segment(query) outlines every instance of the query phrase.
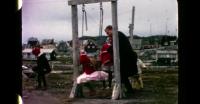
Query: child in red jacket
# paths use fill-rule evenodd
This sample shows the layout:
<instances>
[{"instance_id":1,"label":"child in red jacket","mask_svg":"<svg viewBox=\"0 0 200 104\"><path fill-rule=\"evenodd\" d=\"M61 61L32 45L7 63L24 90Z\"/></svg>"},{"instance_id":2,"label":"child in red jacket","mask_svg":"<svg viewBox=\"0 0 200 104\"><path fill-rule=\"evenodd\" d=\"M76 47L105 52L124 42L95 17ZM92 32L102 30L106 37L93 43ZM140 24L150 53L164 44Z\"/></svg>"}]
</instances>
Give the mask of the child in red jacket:
<instances>
[{"instance_id":1,"label":"child in red jacket","mask_svg":"<svg viewBox=\"0 0 200 104\"><path fill-rule=\"evenodd\" d=\"M112 80L113 65L113 58L112 54L108 52L108 49L111 48L111 44L110 41L107 41L105 44L104 43L100 52L99 58L102 64L102 70L108 73L108 87L107 88L111 88ZM103 83L103 88L106 88L106 82L104 80Z\"/></svg>"},{"instance_id":2,"label":"child in red jacket","mask_svg":"<svg viewBox=\"0 0 200 104\"><path fill-rule=\"evenodd\" d=\"M89 53L87 53L83 50L81 50L80 57L80 63L82 66L83 73L79 76L77 78L77 84L79 84L84 83L90 90L90 95L96 94L95 93L95 91L93 86L89 84L91 83L88 82L92 81L107 80L108 78L108 74L103 71L97 71L96 68L96 59L93 53L87 54Z\"/></svg>"},{"instance_id":3,"label":"child in red jacket","mask_svg":"<svg viewBox=\"0 0 200 104\"><path fill-rule=\"evenodd\" d=\"M83 72L87 74L87 75L93 73L95 70L95 68L90 59L92 59L92 57L88 57L87 53L86 52L82 50L82 52L80 54L80 64L82 65L83 71Z\"/></svg>"}]
</instances>

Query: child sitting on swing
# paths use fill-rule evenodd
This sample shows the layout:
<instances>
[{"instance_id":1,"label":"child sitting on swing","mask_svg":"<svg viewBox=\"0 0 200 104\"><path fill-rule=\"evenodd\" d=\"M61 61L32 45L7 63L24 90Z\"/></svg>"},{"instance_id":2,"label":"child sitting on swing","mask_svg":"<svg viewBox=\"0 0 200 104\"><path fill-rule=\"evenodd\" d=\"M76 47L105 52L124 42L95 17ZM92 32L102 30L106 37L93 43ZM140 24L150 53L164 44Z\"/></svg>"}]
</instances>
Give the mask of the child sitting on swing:
<instances>
[{"instance_id":1,"label":"child sitting on swing","mask_svg":"<svg viewBox=\"0 0 200 104\"><path fill-rule=\"evenodd\" d=\"M83 71L81 75L77 77L77 84L79 84L84 83L86 86L87 87L90 89L90 94L91 96L95 94L96 90L95 92L93 85L92 87L91 84L88 82L92 81L107 80L108 76L108 74L103 71L97 71L96 66L96 61L95 54L93 53L87 53L84 48L83 48L80 53L80 63L82 66L82 71Z\"/></svg>"}]
</instances>

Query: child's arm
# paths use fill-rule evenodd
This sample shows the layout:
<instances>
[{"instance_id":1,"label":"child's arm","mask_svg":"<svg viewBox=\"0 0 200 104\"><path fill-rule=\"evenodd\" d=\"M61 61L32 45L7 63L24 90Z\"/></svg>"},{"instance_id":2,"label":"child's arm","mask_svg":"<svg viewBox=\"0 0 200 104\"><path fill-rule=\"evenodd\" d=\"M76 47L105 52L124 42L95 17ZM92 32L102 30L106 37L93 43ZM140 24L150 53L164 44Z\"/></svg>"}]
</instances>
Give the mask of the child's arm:
<instances>
[{"instance_id":1,"label":"child's arm","mask_svg":"<svg viewBox=\"0 0 200 104\"><path fill-rule=\"evenodd\" d=\"M83 64L90 63L90 59L85 55L80 55L80 64Z\"/></svg>"},{"instance_id":2,"label":"child's arm","mask_svg":"<svg viewBox=\"0 0 200 104\"><path fill-rule=\"evenodd\" d=\"M142 68L146 68L146 65L141 61L143 60L138 59L139 66Z\"/></svg>"}]
</instances>

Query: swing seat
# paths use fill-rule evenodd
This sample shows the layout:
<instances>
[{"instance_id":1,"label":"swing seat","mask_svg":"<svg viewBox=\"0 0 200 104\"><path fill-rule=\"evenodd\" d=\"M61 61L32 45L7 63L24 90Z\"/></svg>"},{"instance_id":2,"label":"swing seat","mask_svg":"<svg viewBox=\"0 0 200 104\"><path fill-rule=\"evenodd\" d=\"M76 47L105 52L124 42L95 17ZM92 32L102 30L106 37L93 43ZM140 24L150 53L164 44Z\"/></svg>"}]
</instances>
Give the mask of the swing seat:
<instances>
[{"instance_id":1,"label":"swing seat","mask_svg":"<svg viewBox=\"0 0 200 104\"><path fill-rule=\"evenodd\" d=\"M78 77L77 78L77 84L84 83L91 81L98 81L107 80L108 78L108 74L106 72L102 71L96 71L92 73L88 75L89 74L84 73L82 74Z\"/></svg>"}]
</instances>

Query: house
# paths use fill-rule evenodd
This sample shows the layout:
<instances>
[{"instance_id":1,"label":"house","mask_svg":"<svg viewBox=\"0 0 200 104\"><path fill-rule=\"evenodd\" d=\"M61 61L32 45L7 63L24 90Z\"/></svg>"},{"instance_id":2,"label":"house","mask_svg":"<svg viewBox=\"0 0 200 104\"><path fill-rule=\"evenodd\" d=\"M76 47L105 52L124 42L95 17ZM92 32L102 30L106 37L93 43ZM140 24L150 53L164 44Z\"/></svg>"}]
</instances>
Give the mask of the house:
<instances>
[{"instance_id":1,"label":"house","mask_svg":"<svg viewBox=\"0 0 200 104\"><path fill-rule=\"evenodd\" d=\"M60 41L57 47L57 50L60 52L67 52L68 48L68 46L69 46L67 42L63 41Z\"/></svg>"},{"instance_id":2,"label":"house","mask_svg":"<svg viewBox=\"0 0 200 104\"><path fill-rule=\"evenodd\" d=\"M141 49L142 45L142 39L133 39L133 47L132 45L133 49ZM129 40L131 44L130 37L129 39Z\"/></svg>"},{"instance_id":3,"label":"house","mask_svg":"<svg viewBox=\"0 0 200 104\"><path fill-rule=\"evenodd\" d=\"M167 65L171 65L173 63L177 63L178 58L178 54L177 50L157 50L156 55L156 59L157 63L159 63Z\"/></svg>"},{"instance_id":4,"label":"house","mask_svg":"<svg viewBox=\"0 0 200 104\"><path fill-rule=\"evenodd\" d=\"M144 45L143 44L142 49L150 49L159 48L159 45L157 44L155 45Z\"/></svg>"},{"instance_id":5,"label":"house","mask_svg":"<svg viewBox=\"0 0 200 104\"><path fill-rule=\"evenodd\" d=\"M97 52L98 48L95 42L96 41L90 40L84 41L85 43L82 44L85 44L86 43L85 50L87 53L91 53L95 52L93 53Z\"/></svg>"},{"instance_id":6,"label":"house","mask_svg":"<svg viewBox=\"0 0 200 104\"><path fill-rule=\"evenodd\" d=\"M54 39L43 39L41 43L41 46L42 48L46 48L51 49L56 48L56 43L55 45Z\"/></svg>"},{"instance_id":7,"label":"house","mask_svg":"<svg viewBox=\"0 0 200 104\"><path fill-rule=\"evenodd\" d=\"M35 46L40 44L39 40L35 37L30 37L28 40L27 45L30 49L31 48Z\"/></svg>"},{"instance_id":8,"label":"house","mask_svg":"<svg viewBox=\"0 0 200 104\"><path fill-rule=\"evenodd\" d=\"M43 39L41 44L43 45L54 44L54 39Z\"/></svg>"},{"instance_id":9,"label":"house","mask_svg":"<svg viewBox=\"0 0 200 104\"><path fill-rule=\"evenodd\" d=\"M174 41L170 41L170 46L173 46L177 44L175 39Z\"/></svg>"},{"instance_id":10,"label":"house","mask_svg":"<svg viewBox=\"0 0 200 104\"><path fill-rule=\"evenodd\" d=\"M141 49L142 45L142 39L133 39L133 49Z\"/></svg>"},{"instance_id":11,"label":"house","mask_svg":"<svg viewBox=\"0 0 200 104\"><path fill-rule=\"evenodd\" d=\"M138 53L139 58L140 58L144 60L156 60L156 51L158 50L154 49L147 49L143 50L140 50Z\"/></svg>"},{"instance_id":12,"label":"house","mask_svg":"<svg viewBox=\"0 0 200 104\"><path fill-rule=\"evenodd\" d=\"M36 58L34 54L32 54L32 49L31 48L27 48L23 50L22 51L22 59L25 60L36 60ZM55 49L54 48L48 49L41 48L40 51L46 54L46 58L49 60L55 60L56 56Z\"/></svg>"},{"instance_id":13,"label":"house","mask_svg":"<svg viewBox=\"0 0 200 104\"><path fill-rule=\"evenodd\" d=\"M44 49L55 49L57 47L53 44L47 44L46 45L42 45L40 46Z\"/></svg>"},{"instance_id":14,"label":"house","mask_svg":"<svg viewBox=\"0 0 200 104\"><path fill-rule=\"evenodd\" d=\"M23 49L22 52L22 59L25 60L36 60L36 58L34 54L32 54L32 48L25 48L27 49Z\"/></svg>"}]
</instances>

